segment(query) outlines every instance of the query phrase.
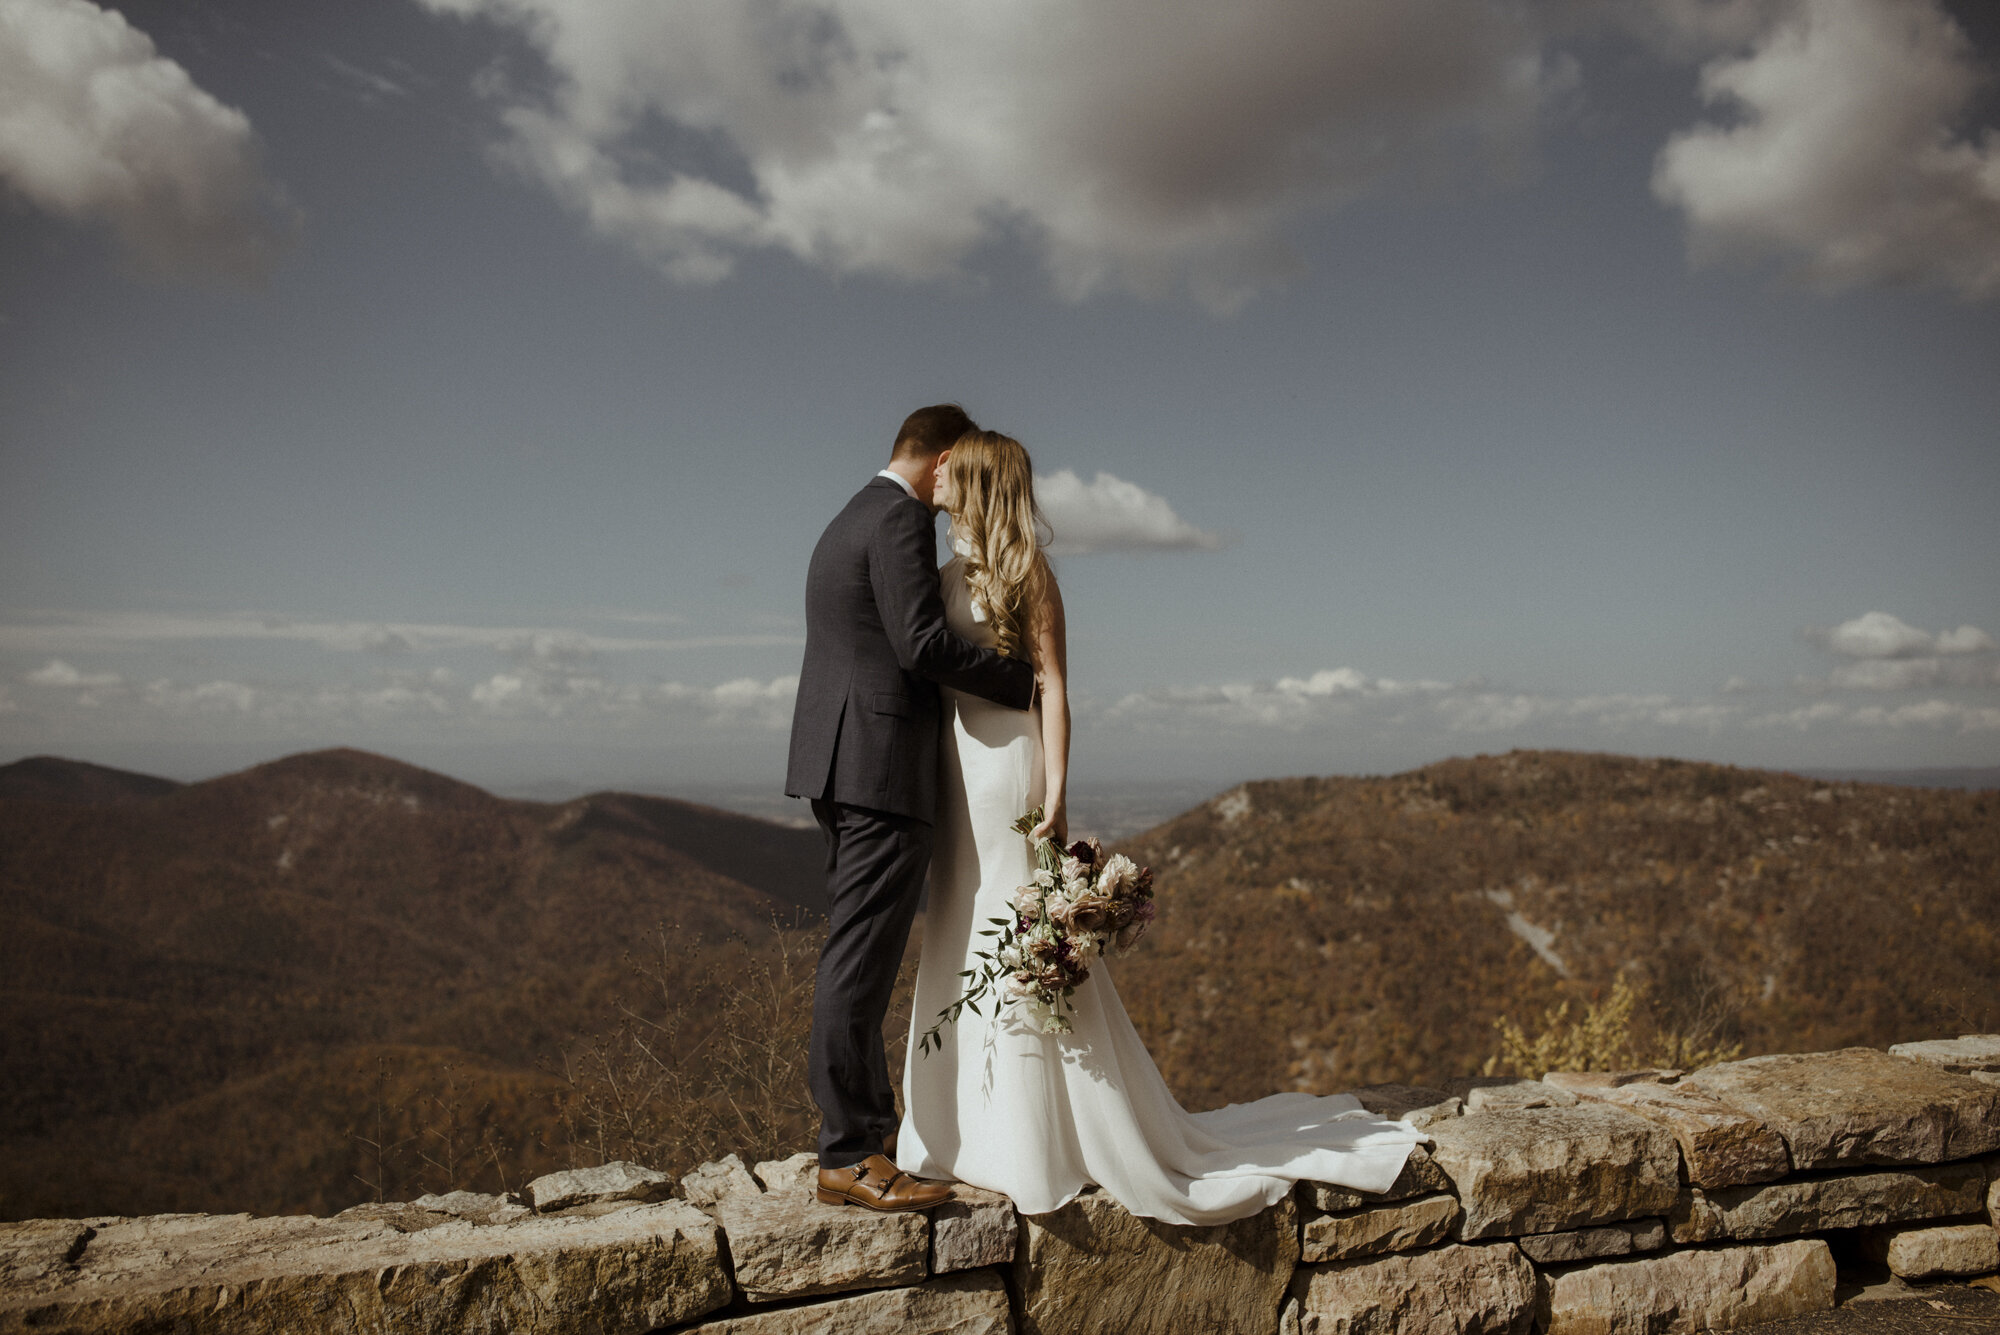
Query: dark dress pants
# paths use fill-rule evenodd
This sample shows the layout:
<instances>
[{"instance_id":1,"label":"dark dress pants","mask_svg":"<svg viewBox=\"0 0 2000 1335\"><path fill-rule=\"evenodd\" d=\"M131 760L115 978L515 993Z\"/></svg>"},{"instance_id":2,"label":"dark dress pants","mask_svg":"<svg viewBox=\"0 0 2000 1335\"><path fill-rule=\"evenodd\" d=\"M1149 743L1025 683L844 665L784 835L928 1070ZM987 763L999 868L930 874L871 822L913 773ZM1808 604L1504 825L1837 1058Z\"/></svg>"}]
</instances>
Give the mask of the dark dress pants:
<instances>
[{"instance_id":1,"label":"dark dress pants","mask_svg":"<svg viewBox=\"0 0 2000 1335\"><path fill-rule=\"evenodd\" d=\"M828 936L817 967L809 1061L810 1090L822 1116L818 1153L822 1168L846 1167L882 1150L884 1137L897 1126L893 1082L887 1064L882 1028L930 860L933 829L926 821L822 799L811 803L827 843Z\"/></svg>"}]
</instances>

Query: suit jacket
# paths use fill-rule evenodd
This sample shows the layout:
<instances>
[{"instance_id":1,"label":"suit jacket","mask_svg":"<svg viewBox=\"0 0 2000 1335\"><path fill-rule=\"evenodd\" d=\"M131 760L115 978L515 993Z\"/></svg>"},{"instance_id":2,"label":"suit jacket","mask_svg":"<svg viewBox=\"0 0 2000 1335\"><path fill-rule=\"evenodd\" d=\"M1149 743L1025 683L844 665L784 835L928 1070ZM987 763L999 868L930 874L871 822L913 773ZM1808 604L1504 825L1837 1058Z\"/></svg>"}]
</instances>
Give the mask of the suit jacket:
<instances>
[{"instance_id":1,"label":"suit jacket","mask_svg":"<svg viewBox=\"0 0 2000 1335\"><path fill-rule=\"evenodd\" d=\"M810 559L806 595L807 636L791 734L786 793L794 797L825 798L932 822L936 803L941 711L940 683L1021 710L1032 704L1035 682L1030 664L969 643L947 627L937 574L935 525L930 509L887 478L878 477L862 488L826 528Z\"/></svg>"}]
</instances>

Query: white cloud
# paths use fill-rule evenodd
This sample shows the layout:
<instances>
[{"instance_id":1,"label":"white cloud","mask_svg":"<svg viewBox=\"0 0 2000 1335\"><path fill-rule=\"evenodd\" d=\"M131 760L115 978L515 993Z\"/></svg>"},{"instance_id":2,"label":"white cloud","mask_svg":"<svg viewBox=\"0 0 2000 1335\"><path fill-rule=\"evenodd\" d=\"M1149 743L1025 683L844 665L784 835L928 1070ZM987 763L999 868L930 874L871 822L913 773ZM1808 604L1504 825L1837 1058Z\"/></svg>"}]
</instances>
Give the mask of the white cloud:
<instances>
[{"instance_id":1,"label":"white cloud","mask_svg":"<svg viewBox=\"0 0 2000 1335\"><path fill-rule=\"evenodd\" d=\"M37 207L66 218L104 222L143 269L165 276L212 274L254 279L264 273L295 227L296 217L260 170L249 119L199 88L180 65L157 54L150 39L117 13L83 0L0 0L0 179Z\"/></svg>"},{"instance_id":2,"label":"white cloud","mask_svg":"<svg viewBox=\"0 0 2000 1335\"><path fill-rule=\"evenodd\" d=\"M1730 35L1740 35L1746 22L1776 12L1748 52L1725 55L1702 68L1700 92L1724 117L1673 136L1657 158L1654 194L1685 212L1691 253L1697 261L1775 255L1808 281L1830 289L1865 283L1904 282L1941 285L1973 299L2000 295L2000 134L1989 129L1978 141L1954 136L1954 129L1973 105L1981 81L1970 44L1937 0L1794 0L1790 4L1695 6L1679 0L1664 10L1710 9Z\"/></svg>"},{"instance_id":3,"label":"white cloud","mask_svg":"<svg viewBox=\"0 0 2000 1335\"><path fill-rule=\"evenodd\" d=\"M1955 630L1941 633L1937 638L1935 648L1938 653L1952 655L1992 652L2000 648L1991 636L1982 630L1968 625L1962 625Z\"/></svg>"},{"instance_id":4,"label":"white cloud","mask_svg":"<svg viewBox=\"0 0 2000 1335\"><path fill-rule=\"evenodd\" d=\"M797 684L795 674L768 679L738 678L708 688L672 681L647 684L613 682L599 676L544 672L530 668L491 676L471 689L469 699L490 713L558 717L580 713L679 716L717 724L744 723L765 727L789 726Z\"/></svg>"},{"instance_id":5,"label":"white cloud","mask_svg":"<svg viewBox=\"0 0 2000 1335\"><path fill-rule=\"evenodd\" d=\"M1637 739L1704 734L1712 737L1734 730L1954 732L1964 734L2000 731L2000 707L1938 699L1888 706L1821 699L1786 709L1755 711L1740 696L1685 699L1657 693L1602 693L1571 696L1490 689L1483 682L1395 681L1343 668L1272 681L1166 686L1130 693L1103 710L1079 709L1087 724L1198 732L1213 729L1234 732L1339 727L1352 733L1428 737L1457 748L1453 735L1481 737L1514 735L1522 745L1630 745ZM1897 668L1936 660L1883 660L1862 663Z\"/></svg>"},{"instance_id":6,"label":"white cloud","mask_svg":"<svg viewBox=\"0 0 2000 1335\"><path fill-rule=\"evenodd\" d=\"M1809 637L1832 652L1853 658L1897 658L1931 653L1937 644L1934 636L1910 626L1891 614L1871 611L1828 630L1809 632Z\"/></svg>"},{"instance_id":7,"label":"white cloud","mask_svg":"<svg viewBox=\"0 0 2000 1335\"><path fill-rule=\"evenodd\" d=\"M296 621L286 617L248 614L194 617L142 613L56 614L41 620L0 624L0 651L70 653L180 641L268 640L307 643L338 651L396 654L480 648L529 659L608 653L718 648L795 646L803 642L798 635L758 634L653 638L598 636L565 629L414 623Z\"/></svg>"},{"instance_id":8,"label":"white cloud","mask_svg":"<svg viewBox=\"0 0 2000 1335\"><path fill-rule=\"evenodd\" d=\"M25 674L24 680L33 685L69 688L105 688L118 686L123 681L118 673L86 673L59 659L51 659L44 667Z\"/></svg>"},{"instance_id":9,"label":"white cloud","mask_svg":"<svg viewBox=\"0 0 2000 1335\"><path fill-rule=\"evenodd\" d=\"M1966 733L2000 731L2000 708L1935 699L1890 708L1878 705L1856 706L1827 700L1786 711L1763 715L1747 720L1751 726L1762 728L1786 727L1802 731L1819 726L1838 724L1875 729L1920 729Z\"/></svg>"},{"instance_id":10,"label":"white cloud","mask_svg":"<svg viewBox=\"0 0 2000 1335\"><path fill-rule=\"evenodd\" d=\"M1297 268L1285 238L1296 225L1395 180L1432 179L1470 163L1506 175L1523 159L1549 96L1571 80L1566 63L1545 57L1534 7L1488 0L1349 0L1337 6L1254 0L1219 6L1198 0L1025 0L1005 5L940 5L931 0L806 0L785 4L697 4L690 0L421 0L429 9L508 25L547 61L546 88L488 77L506 135L502 156L585 218L594 232L629 247L678 282L716 282L746 253L775 250L835 274L872 273L919 281L961 272L984 246L1014 237L1039 251L1055 289L1070 299L1109 289L1158 295L1182 287L1210 308L1227 311Z\"/></svg>"},{"instance_id":11,"label":"white cloud","mask_svg":"<svg viewBox=\"0 0 2000 1335\"><path fill-rule=\"evenodd\" d=\"M1049 550L1056 555L1112 551L1218 550L1225 542L1223 535L1197 527L1180 517L1166 498L1102 471L1088 484L1072 471L1065 469L1035 479L1036 498L1055 536Z\"/></svg>"},{"instance_id":12,"label":"white cloud","mask_svg":"<svg viewBox=\"0 0 2000 1335\"><path fill-rule=\"evenodd\" d=\"M1890 614L1873 610L1830 629L1811 628L1805 638L1828 652L1853 661L1836 664L1824 681L1806 678L1797 683L1805 689L1836 688L1883 691L1924 690L1945 687L2000 687L2000 648L1985 631L1969 624L1935 635L1912 626Z\"/></svg>"},{"instance_id":13,"label":"white cloud","mask_svg":"<svg viewBox=\"0 0 2000 1335\"><path fill-rule=\"evenodd\" d=\"M327 67L353 88L359 100L366 105L378 104L384 97L407 98L410 94L408 88L378 73L352 64L329 52L322 54L322 60Z\"/></svg>"},{"instance_id":14,"label":"white cloud","mask_svg":"<svg viewBox=\"0 0 2000 1335\"><path fill-rule=\"evenodd\" d=\"M1443 682L1371 678L1351 668L1318 670L1307 677L1286 677L1273 681L1161 687L1126 695L1104 711L1106 719L1173 723L1199 721L1270 726L1353 715L1362 703L1399 702L1411 696L1435 695L1452 689Z\"/></svg>"},{"instance_id":15,"label":"white cloud","mask_svg":"<svg viewBox=\"0 0 2000 1335\"><path fill-rule=\"evenodd\" d=\"M214 712L249 714L256 708L259 702L258 692L250 686L227 680L217 680L190 686L181 685L166 679L159 679L146 684L145 701L159 709L178 714Z\"/></svg>"},{"instance_id":16,"label":"white cloud","mask_svg":"<svg viewBox=\"0 0 2000 1335\"><path fill-rule=\"evenodd\" d=\"M1827 677L1827 684L1839 688L1888 691L1930 689L1942 687L2000 687L2000 657L1985 655L1973 658L1872 659L1836 666Z\"/></svg>"}]
</instances>

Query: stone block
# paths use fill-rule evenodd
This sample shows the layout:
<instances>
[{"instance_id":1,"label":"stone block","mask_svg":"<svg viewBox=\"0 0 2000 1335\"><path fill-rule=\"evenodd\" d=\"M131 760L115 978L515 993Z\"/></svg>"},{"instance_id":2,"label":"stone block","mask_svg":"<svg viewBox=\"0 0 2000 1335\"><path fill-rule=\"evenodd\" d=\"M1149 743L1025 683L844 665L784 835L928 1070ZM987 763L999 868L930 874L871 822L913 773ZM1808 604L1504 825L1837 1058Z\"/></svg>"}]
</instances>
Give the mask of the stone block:
<instances>
[{"instance_id":1,"label":"stone block","mask_svg":"<svg viewBox=\"0 0 2000 1335\"><path fill-rule=\"evenodd\" d=\"M1391 1083L1367 1086L1348 1091L1368 1111L1379 1117L1398 1119L1417 1109L1436 1105L1451 1097L1450 1092L1442 1088Z\"/></svg>"},{"instance_id":2,"label":"stone block","mask_svg":"<svg viewBox=\"0 0 2000 1335\"><path fill-rule=\"evenodd\" d=\"M1863 1251L1872 1258L1885 1263L1893 1274L1908 1280L1982 1275L2000 1271L2000 1231L1988 1222L1874 1229L1863 1236Z\"/></svg>"},{"instance_id":3,"label":"stone block","mask_svg":"<svg viewBox=\"0 0 2000 1335\"><path fill-rule=\"evenodd\" d=\"M1545 1335L1671 1335L1710 1330L1728 1330L1832 1308L1836 1270L1827 1244L1821 1239L1799 1239L1783 1243L1695 1249L1544 1272L1539 1276L1538 1324Z\"/></svg>"},{"instance_id":4,"label":"stone block","mask_svg":"<svg viewBox=\"0 0 2000 1335\"><path fill-rule=\"evenodd\" d=\"M725 1231L737 1286L747 1300L754 1303L916 1283L926 1278L931 1222L925 1213L881 1213L853 1206L823 1204L807 1193L777 1192L727 1195L709 1210Z\"/></svg>"},{"instance_id":5,"label":"stone block","mask_svg":"<svg viewBox=\"0 0 2000 1335\"><path fill-rule=\"evenodd\" d=\"M1021 1335L1180 1335L1193 1331L1267 1335L1277 1322L1280 1303L1298 1257L1297 1211L1290 1197L1259 1213L1221 1226L1183 1226L1132 1216L1100 1191L1088 1190L1055 1212L1022 1216L1022 1235L1012 1273Z\"/></svg>"},{"instance_id":6,"label":"stone block","mask_svg":"<svg viewBox=\"0 0 2000 1335\"><path fill-rule=\"evenodd\" d=\"M1463 1108L1463 1100L1444 1089L1391 1083L1364 1087L1349 1091L1367 1110L1377 1116L1406 1121L1422 1131L1435 1122L1459 1116Z\"/></svg>"},{"instance_id":7,"label":"stone block","mask_svg":"<svg viewBox=\"0 0 2000 1335\"><path fill-rule=\"evenodd\" d=\"M689 1335L1013 1335L1005 1284L996 1270L982 1270L935 1279L917 1286L888 1289L715 1320L690 1329Z\"/></svg>"},{"instance_id":8,"label":"stone block","mask_svg":"<svg viewBox=\"0 0 2000 1335\"><path fill-rule=\"evenodd\" d=\"M528 1201L537 1212L544 1213L580 1205L610 1202L664 1200L672 1194L674 1179L665 1173L625 1161L614 1161L597 1167L559 1171L530 1181L526 1189Z\"/></svg>"},{"instance_id":9,"label":"stone block","mask_svg":"<svg viewBox=\"0 0 2000 1335\"><path fill-rule=\"evenodd\" d=\"M630 1335L685 1323L727 1304L731 1289L715 1223L682 1201L623 1205L601 1216L538 1216L490 1226L457 1219L409 1234L377 1221L281 1217L170 1215L83 1221L89 1236L68 1246L72 1259L24 1283L11 1280L0 1292L0 1329L98 1335L150 1335L174 1329L206 1335L377 1335L383 1331L421 1331L428 1335L481 1335L500 1330L556 1329ZM62 1240L47 1229L0 1223L0 1256L39 1256L43 1264Z\"/></svg>"},{"instance_id":10,"label":"stone block","mask_svg":"<svg viewBox=\"0 0 2000 1335\"><path fill-rule=\"evenodd\" d=\"M1666 1221L1660 1217L1555 1233L1528 1235L1517 1238L1515 1242L1529 1259L1539 1265L1553 1265L1657 1250L1665 1245L1667 1238Z\"/></svg>"},{"instance_id":11,"label":"stone block","mask_svg":"<svg viewBox=\"0 0 2000 1335\"><path fill-rule=\"evenodd\" d=\"M1826 1174L1774 1183L1718 1189L1689 1188L1682 1192L1668 1218L1674 1241L1685 1244L1728 1238L1752 1239L1967 1215L1978 1211L1986 1186L1985 1168L1976 1163Z\"/></svg>"},{"instance_id":12,"label":"stone block","mask_svg":"<svg viewBox=\"0 0 2000 1335\"><path fill-rule=\"evenodd\" d=\"M1461 1240L1560 1231L1618 1220L1666 1215L1678 1191L1679 1155L1673 1137L1655 1123L1614 1107L1593 1103L1575 1107L1491 1112L1446 1121L1432 1127L1433 1157L1452 1182L1463 1211L1456 1233Z\"/></svg>"},{"instance_id":13,"label":"stone block","mask_svg":"<svg viewBox=\"0 0 2000 1335\"><path fill-rule=\"evenodd\" d=\"M1957 1074L2000 1073L2000 1034L1966 1034L1954 1039L1927 1040L1893 1045L1888 1051L1893 1055L1919 1061Z\"/></svg>"},{"instance_id":14,"label":"stone block","mask_svg":"<svg viewBox=\"0 0 2000 1335\"><path fill-rule=\"evenodd\" d=\"M60 1282L68 1275L98 1226L113 1221L107 1217L94 1220L36 1219L0 1224L0 1293Z\"/></svg>"},{"instance_id":15,"label":"stone block","mask_svg":"<svg viewBox=\"0 0 2000 1335\"><path fill-rule=\"evenodd\" d=\"M680 1178L681 1195L691 1204L706 1209L735 1194L756 1195L763 1192L764 1186L755 1178L737 1155L732 1153L720 1160L701 1164Z\"/></svg>"},{"instance_id":16,"label":"stone block","mask_svg":"<svg viewBox=\"0 0 2000 1335\"><path fill-rule=\"evenodd\" d=\"M1304 1262L1332 1261L1425 1248L1446 1239L1461 1210L1455 1197L1441 1194L1335 1214L1314 1212L1303 1220L1301 1258Z\"/></svg>"},{"instance_id":17,"label":"stone block","mask_svg":"<svg viewBox=\"0 0 2000 1335\"><path fill-rule=\"evenodd\" d=\"M1635 1084L1671 1084L1685 1073L1678 1068L1640 1068L1614 1072L1588 1072L1556 1071L1544 1073L1542 1081L1581 1095L1586 1092Z\"/></svg>"},{"instance_id":18,"label":"stone block","mask_svg":"<svg viewBox=\"0 0 2000 1335\"><path fill-rule=\"evenodd\" d=\"M1452 1335L1528 1335L1534 1321L1536 1285L1533 1267L1511 1242L1470 1245L1449 1243L1423 1251L1300 1267L1292 1282L1292 1296L1297 1302L1298 1335L1422 1335L1427 1332L1448 1332Z\"/></svg>"},{"instance_id":19,"label":"stone block","mask_svg":"<svg viewBox=\"0 0 2000 1335\"><path fill-rule=\"evenodd\" d=\"M1563 1088L1537 1080L1520 1080L1499 1084L1483 1084L1470 1088L1464 1097L1464 1114L1472 1115L1493 1111L1577 1106L1578 1096Z\"/></svg>"},{"instance_id":20,"label":"stone block","mask_svg":"<svg viewBox=\"0 0 2000 1335\"><path fill-rule=\"evenodd\" d=\"M1414 1146L1397 1178L1386 1192L1375 1194L1333 1184L1301 1182L1299 1188L1301 1205L1326 1212L1353 1210L1368 1205L1390 1202L1452 1189L1452 1183L1424 1146Z\"/></svg>"},{"instance_id":21,"label":"stone block","mask_svg":"<svg viewBox=\"0 0 2000 1335\"><path fill-rule=\"evenodd\" d=\"M930 1272L937 1274L1012 1263L1015 1255L1019 1232L1019 1218L1010 1197L958 1182L952 1188L952 1200L930 1211L932 1222Z\"/></svg>"},{"instance_id":22,"label":"stone block","mask_svg":"<svg viewBox=\"0 0 2000 1335\"><path fill-rule=\"evenodd\" d=\"M1764 1056L1710 1066L1685 1077L1678 1086L1706 1094L1761 1121L1785 1139L1794 1171L1867 1164L1925 1164L1968 1158L2000 1148L2000 1087L1912 1060L1867 1048L1848 1048L1831 1052Z\"/></svg>"},{"instance_id":23,"label":"stone block","mask_svg":"<svg viewBox=\"0 0 2000 1335\"><path fill-rule=\"evenodd\" d=\"M752 1170L754 1176L766 1191L811 1191L817 1187L818 1155L808 1150L781 1160L759 1161Z\"/></svg>"},{"instance_id":24,"label":"stone block","mask_svg":"<svg viewBox=\"0 0 2000 1335\"><path fill-rule=\"evenodd\" d=\"M441 1194L424 1194L411 1203L415 1207L482 1224L504 1223L528 1217L532 1211L510 1195L506 1196L458 1190Z\"/></svg>"},{"instance_id":25,"label":"stone block","mask_svg":"<svg viewBox=\"0 0 2000 1335\"><path fill-rule=\"evenodd\" d=\"M1634 1081L1621 1084L1578 1088L1580 1098L1620 1107L1661 1125L1675 1137L1690 1181L1697 1186L1718 1187L1774 1180L1790 1171L1789 1157L1784 1139L1753 1116L1685 1085Z\"/></svg>"}]
</instances>

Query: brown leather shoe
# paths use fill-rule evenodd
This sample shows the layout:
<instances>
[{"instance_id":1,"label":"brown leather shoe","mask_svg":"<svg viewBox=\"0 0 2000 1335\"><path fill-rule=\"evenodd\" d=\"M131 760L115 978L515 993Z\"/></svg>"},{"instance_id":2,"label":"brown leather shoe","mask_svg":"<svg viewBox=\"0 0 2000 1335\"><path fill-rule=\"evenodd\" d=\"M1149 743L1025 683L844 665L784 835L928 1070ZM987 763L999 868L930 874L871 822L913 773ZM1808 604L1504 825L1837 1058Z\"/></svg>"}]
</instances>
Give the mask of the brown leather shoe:
<instances>
[{"instance_id":1,"label":"brown leather shoe","mask_svg":"<svg viewBox=\"0 0 2000 1335\"><path fill-rule=\"evenodd\" d=\"M949 1184L922 1181L898 1170L884 1155L876 1154L850 1167L819 1170L817 1197L820 1202L834 1205L849 1204L884 1212L907 1212L927 1209L943 1203L951 1197Z\"/></svg>"},{"instance_id":2,"label":"brown leather shoe","mask_svg":"<svg viewBox=\"0 0 2000 1335\"><path fill-rule=\"evenodd\" d=\"M884 1136L882 1154L893 1162L896 1156L896 1151L898 1134L897 1130L891 1130Z\"/></svg>"}]
</instances>

